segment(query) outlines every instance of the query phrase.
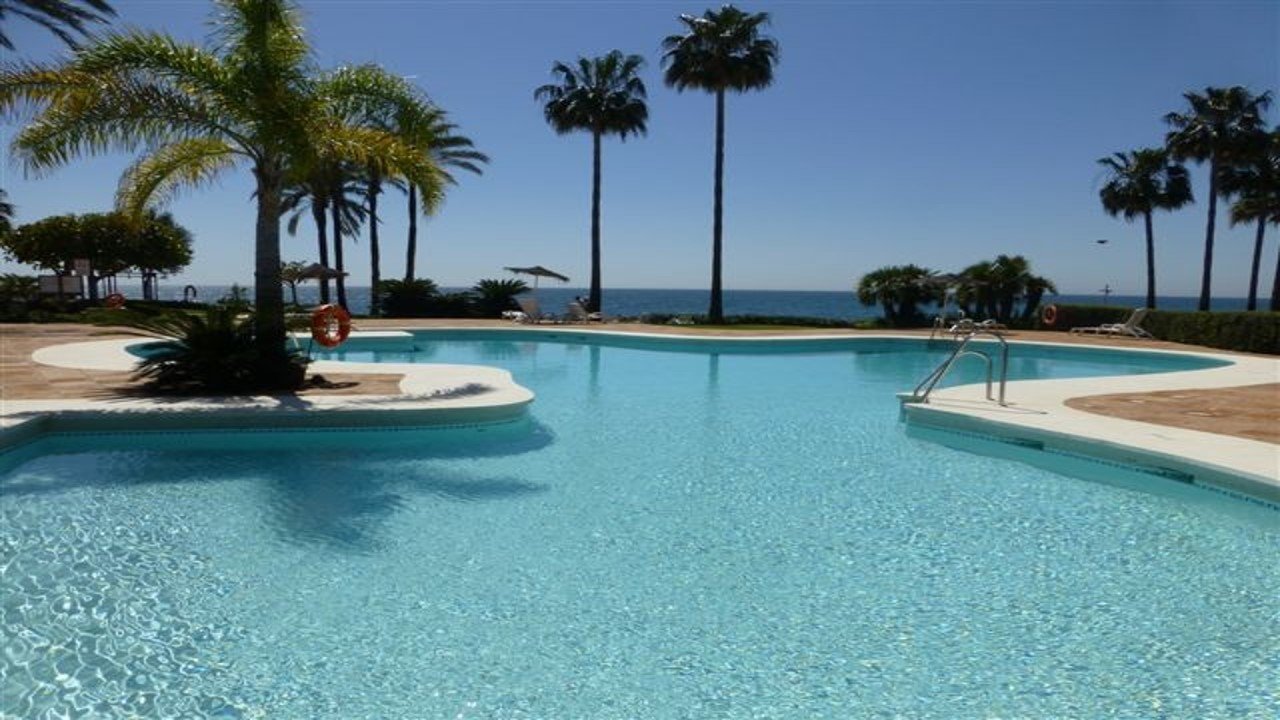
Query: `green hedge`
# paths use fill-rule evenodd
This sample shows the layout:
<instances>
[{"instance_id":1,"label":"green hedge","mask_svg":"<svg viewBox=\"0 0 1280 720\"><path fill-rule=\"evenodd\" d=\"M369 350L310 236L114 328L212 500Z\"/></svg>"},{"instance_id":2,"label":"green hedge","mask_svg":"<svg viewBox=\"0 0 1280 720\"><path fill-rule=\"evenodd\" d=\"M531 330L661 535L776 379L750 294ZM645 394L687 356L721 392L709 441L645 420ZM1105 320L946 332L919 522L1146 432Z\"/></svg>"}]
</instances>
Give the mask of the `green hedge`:
<instances>
[{"instance_id":1,"label":"green hedge","mask_svg":"<svg viewBox=\"0 0 1280 720\"><path fill-rule=\"evenodd\" d=\"M1158 339L1215 348L1269 354L1280 354L1280 312L1195 312L1154 310L1141 325ZM1120 323L1127 319L1133 308L1087 305L1057 304L1058 316L1052 328L1039 323L1040 329L1068 330L1073 327L1094 326L1106 323Z\"/></svg>"}]
</instances>

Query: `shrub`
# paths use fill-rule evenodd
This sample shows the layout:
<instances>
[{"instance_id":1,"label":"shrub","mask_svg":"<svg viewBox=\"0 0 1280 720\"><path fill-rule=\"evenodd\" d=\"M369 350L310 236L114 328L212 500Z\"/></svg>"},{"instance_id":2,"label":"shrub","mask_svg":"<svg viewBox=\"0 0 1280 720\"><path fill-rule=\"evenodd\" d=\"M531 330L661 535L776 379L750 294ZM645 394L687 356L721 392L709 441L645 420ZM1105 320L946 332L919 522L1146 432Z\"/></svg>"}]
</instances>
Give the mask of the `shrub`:
<instances>
[{"instance_id":1,"label":"shrub","mask_svg":"<svg viewBox=\"0 0 1280 720\"><path fill-rule=\"evenodd\" d=\"M278 358L263 358L254 341L252 314L231 305L216 305L199 312L153 314L136 310L116 311L99 315L104 323L136 327L171 339L156 344L138 366L135 375L150 391L168 394L225 394L298 389L304 381L306 360L297 353L281 348L280 352L288 356L288 362L282 364Z\"/></svg>"},{"instance_id":2,"label":"shrub","mask_svg":"<svg viewBox=\"0 0 1280 720\"><path fill-rule=\"evenodd\" d=\"M514 300L516 296L528 290L528 286L524 281L517 279L481 279L472 289L476 296L475 300L476 310L482 317L500 317L502 312L520 309Z\"/></svg>"},{"instance_id":3,"label":"shrub","mask_svg":"<svg viewBox=\"0 0 1280 720\"><path fill-rule=\"evenodd\" d=\"M1231 350L1269 354L1280 354L1280 312L1191 312L1153 311L1142 325L1158 338L1170 341Z\"/></svg>"},{"instance_id":4,"label":"shrub","mask_svg":"<svg viewBox=\"0 0 1280 720\"><path fill-rule=\"evenodd\" d=\"M1196 312L1155 310L1148 315L1142 326L1158 339L1221 349L1270 354L1280 354L1280 312ZM1132 313L1132 308L1109 306L1057 304L1058 316L1053 328L1044 327L1042 322L1037 325L1042 329L1067 330L1076 327L1122 322Z\"/></svg>"}]
</instances>

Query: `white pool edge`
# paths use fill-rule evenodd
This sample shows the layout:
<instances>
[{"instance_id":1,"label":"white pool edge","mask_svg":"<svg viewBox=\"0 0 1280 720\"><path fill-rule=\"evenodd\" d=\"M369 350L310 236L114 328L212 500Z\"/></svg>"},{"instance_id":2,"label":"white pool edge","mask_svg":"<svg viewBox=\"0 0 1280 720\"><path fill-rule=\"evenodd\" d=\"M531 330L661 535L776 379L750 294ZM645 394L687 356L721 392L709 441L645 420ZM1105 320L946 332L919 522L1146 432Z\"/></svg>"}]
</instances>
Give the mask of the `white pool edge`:
<instances>
[{"instance_id":1,"label":"white pool edge","mask_svg":"<svg viewBox=\"0 0 1280 720\"><path fill-rule=\"evenodd\" d=\"M928 404L905 404L903 414L909 423L982 432L998 437L1048 438L1094 449L1105 458L1131 456L1239 478L1236 489L1280 502L1280 446L1270 443L1083 412L1066 406L1067 399L1093 395L1218 388L1280 382L1280 359L1212 352L1126 347L1121 348L1010 339L1010 346L1031 345L1082 351L1117 351L1198 357L1229 363L1219 367L1152 374L1009 382L1006 408L985 400L982 385L955 386L934 391ZM535 395L515 382L507 371L487 366L318 361L309 366L314 372L403 373L399 396L260 397L244 398L6 401L0 409L0 448L54 425L77 425L90 418L109 425L113 418L159 417L176 424L190 424L192 419L312 427L358 421L362 424L463 424L508 420L523 414ZM906 340L925 342L923 337L884 333L791 335L762 337L700 336L611 331L605 326L521 325L508 328L455 326L380 328L412 332L539 332L554 335L603 335L615 338L758 344L822 340L861 341ZM57 367L117 371L132 371L137 359L125 348L146 340L136 338L64 344L37 350L32 360ZM450 392L473 385L484 386L485 393L452 397Z\"/></svg>"},{"instance_id":2,"label":"white pool edge","mask_svg":"<svg viewBox=\"0 0 1280 720\"><path fill-rule=\"evenodd\" d=\"M5 400L0 408L0 449L22 443L44 432L74 430L191 429L275 427L300 428L367 426L450 426L511 421L525 414L535 394L516 383L509 372L498 368L472 365L337 362L320 360L308 365L312 373L403 374L397 395L270 396L165 398L157 397L57 400ZM41 349L32 354L33 361L50 366L90 370L128 372L134 369L138 358L127 351L128 346L154 341L144 337L63 344Z\"/></svg>"}]
</instances>

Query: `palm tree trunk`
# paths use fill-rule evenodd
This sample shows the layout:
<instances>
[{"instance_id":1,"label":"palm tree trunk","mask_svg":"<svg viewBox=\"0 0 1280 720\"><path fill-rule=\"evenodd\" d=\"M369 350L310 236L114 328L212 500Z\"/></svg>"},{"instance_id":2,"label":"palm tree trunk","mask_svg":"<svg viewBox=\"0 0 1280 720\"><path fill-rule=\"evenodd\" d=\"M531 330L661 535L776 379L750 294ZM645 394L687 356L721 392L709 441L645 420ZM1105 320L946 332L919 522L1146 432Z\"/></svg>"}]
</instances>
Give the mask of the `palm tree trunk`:
<instances>
[{"instance_id":1,"label":"palm tree trunk","mask_svg":"<svg viewBox=\"0 0 1280 720\"><path fill-rule=\"evenodd\" d=\"M591 219L591 276L587 310L591 312L601 312L602 299L601 294L601 259L600 218L601 184L601 133L597 130L593 135L593 181Z\"/></svg>"},{"instance_id":2,"label":"palm tree trunk","mask_svg":"<svg viewBox=\"0 0 1280 720\"><path fill-rule=\"evenodd\" d=\"M279 225L282 183L281 174L275 164L264 160L255 169L258 202L255 235L255 272L254 305L255 340L263 373L263 381L269 386L284 387L287 383L288 357L285 350L285 333L283 290L281 275L280 231Z\"/></svg>"},{"instance_id":3,"label":"palm tree trunk","mask_svg":"<svg viewBox=\"0 0 1280 720\"><path fill-rule=\"evenodd\" d=\"M1280 251L1277 251L1277 258L1276 267L1274 276L1269 309L1273 312L1280 312Z\"/></svg>"},{"instance_id":4,"label":"palm tree trunk","mask_svg":"<svg viewBox=\"0 0 1280 720\"><path fill-rule=\"evenodd\" d=\"M338 273L335 279L337 303L345 309L348 307L345 284L345 269L344 264L340 201L341 195L337 194L331 199L330 207L333 229L334 255L334 268Z\"/></svg>"},{"instance_id":5,"label":"palm tree trunk","mask_svg":"<svg viewBox=\"0 0 1280 720\"><path fill-rule=\"evenodd\" d=\"M1147 286L1147 294L1146 307L1156 309L1156 288L1153 222L1151 211L1146 211L1144 215L1146 242Z\"/></svg>"},{"instance_id":6,"label":"palm tree trunk","mask_svg":"<svg viewBox=\"0 0 1280 720\"><path fill-rule=\"evenodd\" d=\"M410 183L408 193L408 229L406 257L406 268L403 282L409 283L414 279L417 244L417 187Z\"/></svg>"},{"instance_id":7,"label":"palm tree trunk","mask_svg":"<svg viewBox=\"0 0 1280 720\"><path fill-rule=\"evenodd\" d=\"M1261 259L1264 241L1266 218L1262 217L1258 220L1254 250L1252 261L1250 281L1247 304L1247 311L1253 311L1257 309L1257 289L1260 272Z\"/></svg>"},{"instance_id":8,"label":"palm tree trunk","mask_svg":"<svg viewBox=\"0 0 1280 720\"><path fill-rule=\"evenodd\" d=\"M712 271L710 305L708 314L710 323L722 324L724 320L722 298L722 225L723 203L724 128L724 113L725 91L721 89L716 91L716 127L715 150Z\"/></svg>"},{"instance_id":9,"label":"palm tree trunk","mask_svg":"<svg viewBox=\"0 0 1280 720\"><path fill-rule=\"evenodd\" d=\"M380 179L376 173L371 176L367 193L367 201L369 213L371 274L370 299L370 315L375 317L379 315L378 288L380 284L380 251L378 229L377 204L377 198L380 191Z\"/></svg>"},{"instance_id":10,"label":"palm tree trunk","mask_svg":"<svg viewBox=\"0 0 1280 720\"><path fill-rule=\"evenodd\" d=\"M1208 208L1208 214L1201 290L1198 305L1198 311L1210 311L1211 282L1216 212L1218 189L1218 178L1219 174L1218 163L1216 157L1211 161L1210 170Z\"/></svg>"},{"instance_id":11,"label":"palm tree trunk","mask_svg":"<svg viewBox=\"0 0 1280 720\"><path fill-rule=\"evenodd\" d=\"M317 198L313 198L311 205L313 220L317 230L317 236L319 259L320 266L329 267L329 255L326 228L326 207L325 202ZM320 298L321 304L330 304L330 292L329 279L323 275L319 278Z\"/></svg>"}]
</instances>

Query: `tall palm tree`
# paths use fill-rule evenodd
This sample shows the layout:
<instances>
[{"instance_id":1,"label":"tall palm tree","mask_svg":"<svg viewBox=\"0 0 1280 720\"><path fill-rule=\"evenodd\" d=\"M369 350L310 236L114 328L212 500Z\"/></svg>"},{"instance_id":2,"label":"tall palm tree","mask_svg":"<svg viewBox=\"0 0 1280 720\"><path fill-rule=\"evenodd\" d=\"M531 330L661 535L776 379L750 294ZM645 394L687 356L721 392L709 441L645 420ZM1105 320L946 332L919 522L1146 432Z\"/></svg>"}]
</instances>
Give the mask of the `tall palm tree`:
<instances>
[{"instance_id":1,"label":"tall palm tree","mask_svg":"<svg viewBox=\"0 0 1280 720\"><path fill-rule=\"evenodd\" d=\"M1228 174L1224 182L1226 192L1236 197L1231 209L1231 225L1251 222L1256 222L1256 235L1251 270L1247 309L1251 311L1257 308L1257 291L1266 224L1280 225L1280 126L1267 133L1257 133L1241 163ZM1280 309L1280 253L1278 253L1276 277L1273 286L1270 308L1273 312Z\"/></svg>"},{"instance_id":2,"label":"tall palm tree","mask_svg":"<svg viewBox=\"0 0 1280 720\"><path fill-rule=\"evenodd\" d=\"M767 13L745 13L729 4L716 11L706 10L702 17L681 14L679 20L685 27L686 33L669 36L663 40L663 62L666 67L664 78L666 84L679 90L696 89L714 93L716 101L715 176L714 191L712 273L709 318L712 323L723 323L722 284L722 238L725 92L729 90L741 92L766 88L772 83L774 66L778 59L778 44L774 39L760 34L760 29L770 21Z\"/></svg>"},{"instance_id":3,"label":"tall palm tree","mask_svg":"<svg viewBox=\"0 0 1280 720\"><path fill-rule=\"evenodd\" d=\"M559 135L581 130L592 133L593 171L591 220L591 277L588 298L588 311L601 311L602 300L601 285L600 209L601 191L601 148L603 136L613 134L624 140L630 134L645 135L648 115L645 85L637 74L644 61L639 55L624 55L620 50L614 50L605 55L591 59L580 57L575 66L560 62L553 63L551 73L558 78L558 83L541 86L535 90L535 100L544 101L544 118Z\"/></svg>"},{"instance_id":4,"label":"tall palm tree","mask_svg":"<svg viewBox=\"0 0 1280 720\"><path fill-rule=\"evenodd\" d=\"M329 209L334 209L335 226L334 237L336 247L340 254L342 236L355 236L364 221L363 196L352 182L334 178L345 171L341 166L330 167L316 166L309 175L286 189L282 198L282 212L289 215L286 227L290 235L296 235L302 217L309 214L316 228L319 264L326 267L342 268L331 265L327 232L329 224ZM319 283L321 304L331 303L329 279L321 276ZM338 276L339 304L346 308L345 285Z\"/></svg>"},{"instance_id":5,"label":"tall palm tree","mask_svg":"<svg viewBox=\"0 0 1280 720\"><path fill-rule=\"evenodd\" d=\"M473 140L456 133L457 125L448 122L444 111L437 109L438 113L422 138L446 185L455 185L457 181L450 169L459 169L479 175L483 173L482 164L489 162L488 155L474 149ZM405 282L414 279L417 248L419 201L419 188L411 183L406 185L408 209L408 231L406 249Z\"/></svg>"},{"instance_id":6,"label":"tall palm tree","mask_svg":"<svg viewBox=\"0 0 1280 720\"><path fill-rule=\"evenodd\" d=\"M1217 202L1225 169L1230 167L1243 139L1261 127L1263 113L1270 104L1270 92L1254 95L1244 87L1234 86L1229 88L1207 88L1203 94L1191 92L1183 93L1189 107L1183 112L1171 112L1163 118L1172 129L1166 136L1166 145L1176 161L1194 160L1198 163L1209 162L1209 191L1204 260L1198 310L1207 312L1210 306L1212 269Z\"/></svg>"},{"instance_id":7,"label":"tall palm tree","mask_svg":"<svg viewBox=\"0 0 1280 720\"><path fill-rule=\"evenodd\" d=\"M13 154L31 171L49 170L81 155L145 147L144 153L124 174L116 197L119 208L133 214L169 198L184 186L202 186L240 163L248 164L255 180L257 213L255 236L255 335L264 385L294 382L293 365L286 351L282 284L280 280L280 223L282 195L288 176L305 176L307 167L337 156L362 166L380 165L427 185L436 182L432 165L388 132L349 124L337 109L346 104L377 100L361 82L316 81L309 63L310 49L304 38L295 5L288 0L219 0L212 49L186 44L160 33L137 32L106 35L59 64L28 64L0 69L0 113L27 102L36 106L39 115L13 140Z\"/></svg>"},{"instance_id":8,"label":"tall palm tree","mask_svg":"<svg viewBox=\"0 0 1280 720\"><path fill-rule=\"evenodd\" d=\"M77 47L76 35L87 36L89 32L86 28L86 24L107 22L109 17L115 16L115 12L105 0L0 0L0 21L7 22L7 15L12 14L44 27L70 47ZM4 29L0 26L0 47L13 51L14 46Z\"/></svg>"},{"instance_id":9,"label":"tall palm tree","mask_svg":"<svg viewBox=\"0 0 1280 720\"><path fill-rule=\"evenodd\" d=\"M436 166L434 157L427 151L425 143L440 111L428 102L425 95L402 77L388 74L373 66L363 66L344 70L324 80L340 87L349 84L356 84L362 91L359 95L343 94L348 101L336 104L334 108L346 122L391 135L417 156L417 160L431 169L425 184L376 162L360 167L357 174L364 191L365 212L369 222L369 241L371 280L370 313L379 314L380 294L376 291L381 281L378 199L387 181L414 183L423 194L426 207L435 209L448 176ZM340 253L340 247L335 246L335 254Z\"/></svg>"},{"instance_id":10,"label":"tall palm tree","mask_svg":"<svg viewBox=\"0 0 1280 720\"><path fill-rule=\"evenodd\" d=\"M1193 201L1188 170L1182 164L1170 161L1168 150L1161 148L1148 148L1129 152L1119 152L1097 161L1109 172L1108 180L1098 193L1104 209L1111 217L1122 215L1128 222L1141 215L1144 219L1146 243L1147 289L1146 307L1156 308L1155 252L1152 213L1156 210L1176 210Z\"/></svg>"}]
</instances>

